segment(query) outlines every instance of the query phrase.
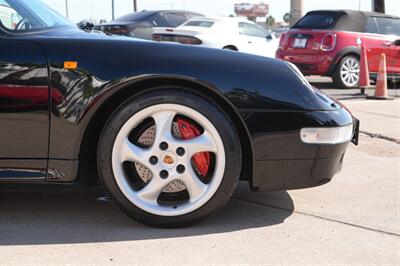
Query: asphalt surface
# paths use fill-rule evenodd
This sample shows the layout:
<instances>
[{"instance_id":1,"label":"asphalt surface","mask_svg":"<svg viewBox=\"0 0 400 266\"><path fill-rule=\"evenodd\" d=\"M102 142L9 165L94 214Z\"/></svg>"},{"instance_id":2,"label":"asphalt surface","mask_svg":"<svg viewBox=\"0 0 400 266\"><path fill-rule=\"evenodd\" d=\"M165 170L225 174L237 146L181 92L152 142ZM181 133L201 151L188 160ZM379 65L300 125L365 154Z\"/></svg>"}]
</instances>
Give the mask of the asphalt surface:
<instances>
[{"instance_id":1,"label":"asphalt surface","mask_svg":"<svg viewBox=\"0 0 400 266\"><path fill-rule=\"evenodd\" d=\"M345 97L344 103L361 122L360 146L350 145L343 169L330 184L310 189L269 193L251 193L246 183L240 184L233 198L219 214L198 225L183 229L167 230L150 228L132 221L113 207L112 203L102 200L103 194L101 189L92 189L81 195L74 196L4 193L0 195L0 265L23 264L132 264L273 264L386 264L395 265L400 263L400 147L397 141L400 137L400 98L393 101L368 101L360 97ZM352 92L334 89L338 98ZM328 86L330 81L320 81Z\"/></svg>"}]
</instances>

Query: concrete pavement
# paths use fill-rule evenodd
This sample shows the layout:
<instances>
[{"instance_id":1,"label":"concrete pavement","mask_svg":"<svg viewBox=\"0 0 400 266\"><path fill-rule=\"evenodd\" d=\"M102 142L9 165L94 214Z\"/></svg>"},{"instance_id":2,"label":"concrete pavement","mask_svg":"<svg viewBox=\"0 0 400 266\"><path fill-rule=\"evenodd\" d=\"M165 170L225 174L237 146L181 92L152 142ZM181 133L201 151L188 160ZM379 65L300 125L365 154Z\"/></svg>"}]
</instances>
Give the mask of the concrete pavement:
<instances>
[{"instance_id":1,"label":"concrete pavement","mask_svg":"<svg viewBox=\"0 0 400 266\"><path fill-rule=\"evenodd\" d=\"M344 103L352 112L354 116L361 120L361 131L365 132L366 134L375 135L379 137L383 137L400 143L400 99L396 97L396 100L389 101L373 100L345 101Z\"/></svg>"},{"instance_id":2,"label":"concrete pavement","mask_svg":"<svg viewBox=\"0 0 400 266\"><path fill-rule=\"evenodd\" d=\"M350 99L359 98L361 99L366 97L360 94L360 89L341 89L336 87L331 78L327 77L313 76L307 76L307 80L309 80L313 86L318 88L327 93L333 97L341 100L346 99ZM389 83L388 94L393 97L400 98L400 82L396 83ZM375 88L365 90L366 95L374 95L375 91Z\"/></svg>"},{"instance_id":3,"label":"concrete pavement","mask_svg":"<svg viewBox=\"0 0 400 266\"><path fill-rule=\"evenodd\" d=\"M92 189L81 195L71 196L5 193L0 195L0 265L23 264L126 264L130 263L147 264L337 264L400 264L400 226L399 222L400 198L400 146L394 142L361 134L359 146L350 145L343 169L331 183L316 188L286 192L262 193L251 193L246 183L241 183L229 204L216 216L194 227L172 230L153 229L139 224L131 220L114 208L110 202L98 200L103 195L100 189ZM398 130L394 125L399 122L399 114L395 112L400 100L382 102L353 100L344 102L361 121L363 131L391 137L399 137Z\"/></svg>"}]
</instances>

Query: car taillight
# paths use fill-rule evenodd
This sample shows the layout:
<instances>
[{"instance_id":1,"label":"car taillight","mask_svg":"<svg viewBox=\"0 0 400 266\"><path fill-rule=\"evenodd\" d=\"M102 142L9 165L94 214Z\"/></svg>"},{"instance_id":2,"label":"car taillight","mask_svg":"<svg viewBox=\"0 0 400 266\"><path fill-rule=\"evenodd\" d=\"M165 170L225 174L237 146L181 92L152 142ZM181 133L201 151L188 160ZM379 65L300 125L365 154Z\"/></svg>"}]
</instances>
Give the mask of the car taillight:
<instances>
[{"instance_id":1,"label":"car taillight","mask_svg":"<svg viewBox=\"0 0 400 266\"><path fill-rule=\"evenodd\" d=\"M202 44L202 41L194 37L178 36L180 37L177 37L178 42L182 44L185 44L198 45Z\"/></svg>"},{"instance_id":2,"label":"car taillight","mask_svg":"<svg viewBox=\"0 0 400 266\"><path fill-rule=\"evenodd\" d=\"M328 33L323 37L320 48L323 51L331 51L335 48L336 42L336 38L337 38L336 34L330 33Z\"/></svg>"},{"instance_id":3,"label":"car taillight","mask_svg":"<svg viewBox=\"0 0 400 266\"><path fill-rule=\"evenodd\" d=\"M156 41L161 41L162 40L162 36L157 34L153 34L152 37L153 40Z\"/></svg>"},{"instance_id":4,"label":"car taillight","mask_svg":"<svg viewBox=\"0 0 400 266\"><path fill-rule=\"evenodd\" d=\"M154 41L171 42L175 42L183 44L196 45L201 45L202 43L203 42L199 39L195 37L187 36L183 36L167 34L154 34L153 33L152 38Z\"/></svg>"},{"instance_id":5,"label":"car taillight","mask_svg":"<svg viewBox=\"0 0 400 266\"><path fill-rule=\"evenodd\" d=\"M283 44L285 36L285 34L284 32L281 36L279 43L278 49L282 49L283 48Z\"/></svg>"}]
</instances>

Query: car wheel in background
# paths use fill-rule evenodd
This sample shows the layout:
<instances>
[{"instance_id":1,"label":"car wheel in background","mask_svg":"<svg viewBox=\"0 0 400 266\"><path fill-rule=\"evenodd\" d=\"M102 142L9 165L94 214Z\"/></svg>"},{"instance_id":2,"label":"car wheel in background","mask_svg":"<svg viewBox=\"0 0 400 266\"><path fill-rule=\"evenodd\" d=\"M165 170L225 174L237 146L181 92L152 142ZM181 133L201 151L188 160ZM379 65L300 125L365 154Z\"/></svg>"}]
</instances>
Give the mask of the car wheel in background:
<instances>
[{"instance_id":1,"label":"car wheel in background","mask_svg":"<svg viewBox=\"0 0 400 266\"><path fill-rule=\"evenodd\" d=\"M332 77L335 84L338 86L342 88L351 88L358 87L359 81L360 64L360 60L357 56L349 55L342 58L335 70Z\"/></svg>"},{"instance_id":2,"label":"car wheel in background","mask_svg":"<svg viewBox=\"0 0 400 266\"><path fill-rule=\"evenodd\" d=\"M241 170L241 150L239 138L232 122L223 110L210 100L192 93L175 90L165 90L152 92L129 100L116 110L107 123L102 133L98 150L98 166L102 182L107 192L117 206L129 216L144 224L160 227L177 227L186 226L200 221L214 214L226 204L235 189Z\"/></svg>"}]
</instances>

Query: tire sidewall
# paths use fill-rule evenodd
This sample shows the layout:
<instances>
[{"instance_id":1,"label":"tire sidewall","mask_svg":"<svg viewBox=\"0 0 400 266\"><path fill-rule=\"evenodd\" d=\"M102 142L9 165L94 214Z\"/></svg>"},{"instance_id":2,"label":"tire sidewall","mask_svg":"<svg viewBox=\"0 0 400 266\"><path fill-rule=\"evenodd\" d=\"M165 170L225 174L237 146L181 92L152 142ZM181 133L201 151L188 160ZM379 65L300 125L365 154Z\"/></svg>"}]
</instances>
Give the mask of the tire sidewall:
<instances>
[{"instance_id":1,"label":"tire sidewall","mask_svg":"<svg viewBox=\"0 0 400 266\"><path fill-rule=\"evenodd\" d=\"M212 215L222 208L230 198L236 186L241 170L241 151L239 137L233 127L233 123L220 107L210 100L195 94L186 91L171 89L163 89L159 91L156 90L130 99L120 106L111 116L102 132L98 149L98 168L101 180L106 191L118 207L129 216L140 222L150 225L160 227L180 227L192 224L202 220ZM113 173L112 164L112 151L115 139L123 125L134 115L145 108L158 104L179 104L194 109L206 117L216 128L223 142L225 153L225 168L224 175L218 189L212 197L212 198L199 208L187 214L176 216L161 216L149 213L140 209L127 199L118 186Z\"/></svg>"},{"instance_id":2,"label":"tire sidewall","mask_svg":"<svg viewBox=\"0 0 400 266\"><path fill-rule=\"evenodd\" d=\"M348 58L352 58L357 61L360 66L360 58L354 55L345 55L340 61L339 65L336 68L333 77L332 77L335 84L340 87L343 88L347 89L356 88L358 87L358 83L353 86L349 86L344 82L342 77L341 74L341 70L344 63Z\"/></svg>"}]
</instances>

